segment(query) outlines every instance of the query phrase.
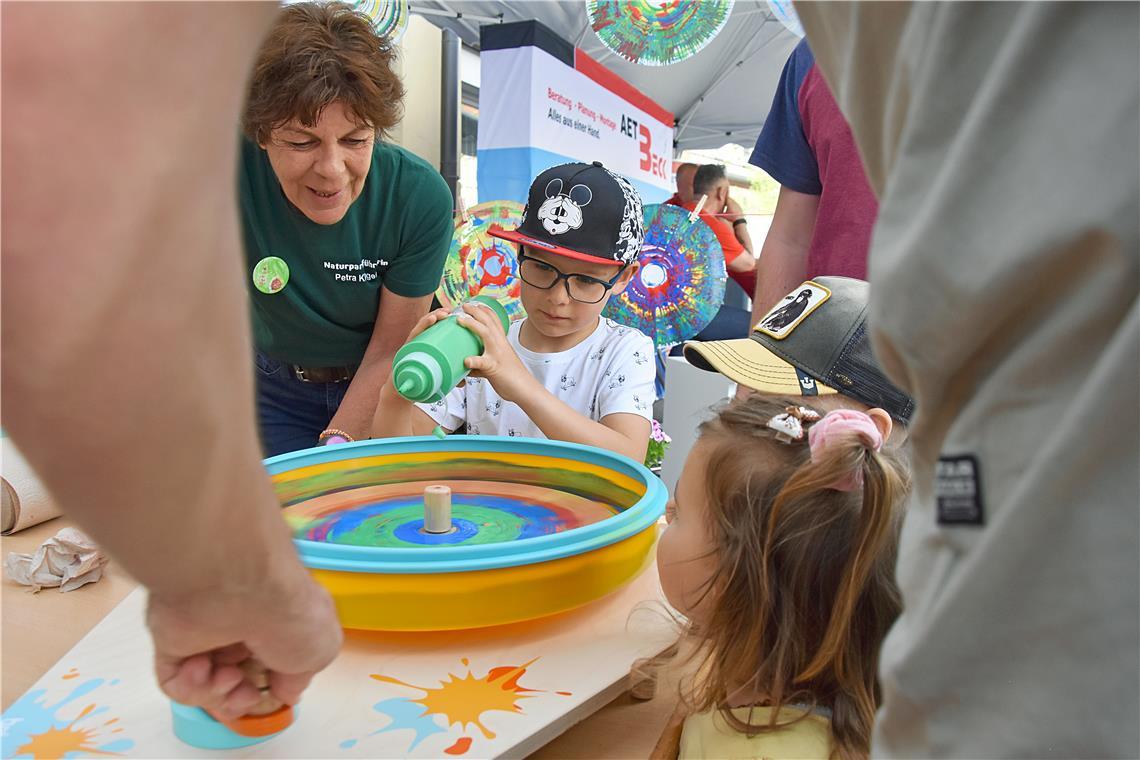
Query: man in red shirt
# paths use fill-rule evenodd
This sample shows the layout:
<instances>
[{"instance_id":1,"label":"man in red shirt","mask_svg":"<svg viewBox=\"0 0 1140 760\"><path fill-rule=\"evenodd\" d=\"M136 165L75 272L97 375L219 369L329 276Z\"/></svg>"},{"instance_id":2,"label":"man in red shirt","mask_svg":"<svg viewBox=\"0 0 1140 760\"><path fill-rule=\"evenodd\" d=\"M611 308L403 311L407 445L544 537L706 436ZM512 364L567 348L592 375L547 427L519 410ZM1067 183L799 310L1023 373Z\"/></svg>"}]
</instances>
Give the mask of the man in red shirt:
<instances>
[{"instance_id":1,"label":"man in red shirt","mask_svg":"<svg viewBox=\"0 0 1140 760\"><path fill-rule=\"evenodd\" d=\"M693 181L694 175L697 169L697 165L692 163L682 163L677 168L675 173L677 190L665 203L678 206L682 206L693 201Z\"/></svg>"},{"instance_id":2,"label":"man in red shirt","mask_svg":"<svg viewBox=\"0 0 1140 760\"><path fill-rule=\"evenodd\" d=\"M688 210L693 211L702 195L708 197L699 216L713 229L721 245L728 273L751 298L756 288L756 260L752 252L752 244L746 226L746 220L739 205L729 197L730 185L724 165L707 164L699 167L693 178L693 200L682 205Z\"/></svg>"}]
</instances>

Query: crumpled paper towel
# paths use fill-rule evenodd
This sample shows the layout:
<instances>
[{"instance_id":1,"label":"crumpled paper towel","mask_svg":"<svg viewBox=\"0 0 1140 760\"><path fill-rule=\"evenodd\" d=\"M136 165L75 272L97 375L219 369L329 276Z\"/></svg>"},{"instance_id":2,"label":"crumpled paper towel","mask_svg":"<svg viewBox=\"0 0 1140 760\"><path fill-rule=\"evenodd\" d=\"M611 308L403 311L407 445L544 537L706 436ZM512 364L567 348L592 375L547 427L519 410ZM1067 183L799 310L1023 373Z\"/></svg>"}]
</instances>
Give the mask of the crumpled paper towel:
<instances>
[{"instance_id":1,"label":"crumpled paper towel","mask_svg":"<svg viewBox=\"0 0 1140 760\"><path fill-rule=\"evenodd\" d=\"M21 584L30 586L33 593L45 587L59 587L61 592L71 591L100 579L108 559L92 540L75 528L64 528L38 548L34 555L10 552L5 560L5 570L9 578Z\"/></svg>"}]
</instances>

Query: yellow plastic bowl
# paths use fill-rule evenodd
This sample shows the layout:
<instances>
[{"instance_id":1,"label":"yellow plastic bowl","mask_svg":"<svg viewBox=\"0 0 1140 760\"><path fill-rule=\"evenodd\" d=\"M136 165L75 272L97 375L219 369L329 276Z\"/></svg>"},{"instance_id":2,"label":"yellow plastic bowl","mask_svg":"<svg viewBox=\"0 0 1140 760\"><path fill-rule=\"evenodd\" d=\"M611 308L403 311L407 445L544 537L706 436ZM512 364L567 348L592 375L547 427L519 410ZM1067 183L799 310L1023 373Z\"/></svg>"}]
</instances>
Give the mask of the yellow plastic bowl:
<instances>
[{"instance_id":1,"label":"yellow plastic bowl","mask_svg":"<svg viewBox=\"0 0 1140 760\"><path fill-rule=\"evenodd\" d=\"M503 624L543 617L576 608L605 596L637 577L650 561L656 536L655 525L628 539L587 553L544 562L507 568L435 574L374 574L312 569L312 576L331 593L344 628L401 631L465 629Z\"/></svg>"},{"instance_id":2,"label":"yellow plastic bowl","mask_svg":"<svg viewBox=\"0 0 1140 760\"><path fill-rule=\"evenodd\" d=\"M294 452L265 460L283 505L303 510L322 496L391 483L418 483L432 480L487 481L536 485L611 505L619 511L613 517L559 532L497 543L439 545L416 547L350 545L295 538L300 557L333 598L343 625L351 629L402 631L466 629L518 622L570 610L610 594L637 576L649 563L666 497L664 484L643 466L617 454L586 446L545 440L457 435L441 441L431 438L404 438L369 441Z\"/></svg>"}]
</instances>

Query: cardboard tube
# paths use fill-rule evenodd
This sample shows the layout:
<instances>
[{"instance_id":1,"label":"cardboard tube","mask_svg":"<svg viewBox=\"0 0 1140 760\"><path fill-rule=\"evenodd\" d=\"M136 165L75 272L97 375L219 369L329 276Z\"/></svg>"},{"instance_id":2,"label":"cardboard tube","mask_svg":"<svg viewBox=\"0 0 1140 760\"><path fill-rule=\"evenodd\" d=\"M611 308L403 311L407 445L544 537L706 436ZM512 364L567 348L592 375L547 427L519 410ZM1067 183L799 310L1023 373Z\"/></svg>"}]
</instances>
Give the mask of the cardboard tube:
<instances>
[{"instance_id":1,"label":"cardboard tube","mask_svg":"<svg viewBox=\"0 0 1140 760\"><path fill-rule=\"evenodd\" d=\"M57 517L62 513L43 484L10 439L4 436L0 441L0 455L3 475L0 484L0 531L5 536Z\"/></svg>"},{"instance_id":2,"label":"cardboard tube","mask_svg":"<svg viewBox=\"0 0 1140 760\"><path fill-rule=\"evenodd\" d=\"M425 532L436 534L441 534L450 532L452 528L451 517L451 488L441 485L433 485L425 488L424 495L424 504L425 508L424 527Z\"/></svg>"}]
</instances>

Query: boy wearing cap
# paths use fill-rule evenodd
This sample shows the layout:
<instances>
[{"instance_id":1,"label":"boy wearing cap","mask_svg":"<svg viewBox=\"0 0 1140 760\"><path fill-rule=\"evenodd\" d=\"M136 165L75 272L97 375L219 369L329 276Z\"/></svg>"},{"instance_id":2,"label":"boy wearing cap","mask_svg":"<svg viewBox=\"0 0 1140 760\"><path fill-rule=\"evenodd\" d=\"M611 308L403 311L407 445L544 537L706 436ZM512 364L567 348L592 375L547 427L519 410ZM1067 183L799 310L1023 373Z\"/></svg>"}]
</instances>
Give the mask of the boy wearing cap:
<instances>
[{"instance_id":1,"label":"boy wearing cap","mask_svg":"<svg viewBox=\"0 0 1140 760\"><path fill-rule=\"evenodd\" d=\"M520 227L512 231L492 226L491 235L517 243L521 298L528 317L512 324L505 336L491 310L467 303L460 319L485 342L484 354L466 360L471 373L465 383L434 404L414 404L399 396L390 382L383 388L373 427L374 437L428 434L437 424L449 432L466 423L468 434L541 437L598 446L642 461L649 437L655 373L653 343L644 333L600 316L611 295L622 292L635 272L643 238L642 201L629 182L596 162L566 164L543 171L532 183ZM440 308L424 317L412 330L410 338L451 313Z\"/></svg>"},{"instance_id":2,"label":"boy wearing cap","mask_svg":"<svg viewBox=\"0 0 1140 760\"><path fill-rule=\"evenodd\" d=\"M914 401L886 378L872 354L866 325L869 285L863 280L841 277L818 277L803 283L785 296L760 320L748 338L720 341L686 342L683 355L693 365L706 370L719 372L740 385L762 393L821 397L838 394L871 408L881 408L897 421L896 430L906 425L914 411Z\"/></svg>"}]
</instances>

